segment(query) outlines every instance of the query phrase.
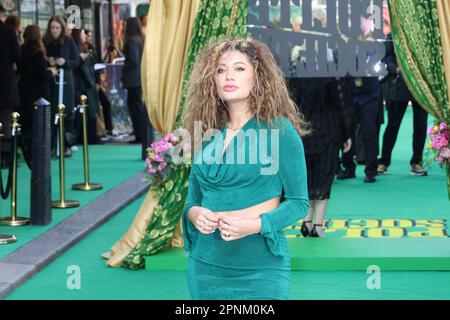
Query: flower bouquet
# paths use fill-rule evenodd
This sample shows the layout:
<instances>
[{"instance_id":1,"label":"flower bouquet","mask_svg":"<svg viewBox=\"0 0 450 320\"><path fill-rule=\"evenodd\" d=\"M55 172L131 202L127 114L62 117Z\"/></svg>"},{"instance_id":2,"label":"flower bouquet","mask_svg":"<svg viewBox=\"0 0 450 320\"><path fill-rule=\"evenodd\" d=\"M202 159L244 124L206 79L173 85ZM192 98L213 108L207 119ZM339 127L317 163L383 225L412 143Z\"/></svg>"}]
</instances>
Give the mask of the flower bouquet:
<instances>
[{"instance_id":1,"label":"flower bouquet","mask_svg":"<svg viewBox=\"0 0 450 320\"><path fill-rule=\"evenodd\" d=\"M144 182L151 185L151 189L159 189L163 187L173 169L174 170L178 163L174 162L173 153L174 149L180 142L179 138L172 132L168 132L161 140L152 142L151 146L147 150L147 157L145 161L146 165L145 171L146 175Z\"/></svg>"},{"instance_id":2,"label":"flower bouquet","mask_svg":"<svg viewBox=\"0 0 450 320\"><path fill-rule=\"evenodd\" d=\"M449 146L450 138L450 128L446 123L442 122L429 127L428 131L428 135L430 139L428 146L428 151L432 154L431 161L435 160L438 161L441 167L445 167L447 171L447 182L449 199L450 201L450 144Z\"/></svg>"}]
</instances>

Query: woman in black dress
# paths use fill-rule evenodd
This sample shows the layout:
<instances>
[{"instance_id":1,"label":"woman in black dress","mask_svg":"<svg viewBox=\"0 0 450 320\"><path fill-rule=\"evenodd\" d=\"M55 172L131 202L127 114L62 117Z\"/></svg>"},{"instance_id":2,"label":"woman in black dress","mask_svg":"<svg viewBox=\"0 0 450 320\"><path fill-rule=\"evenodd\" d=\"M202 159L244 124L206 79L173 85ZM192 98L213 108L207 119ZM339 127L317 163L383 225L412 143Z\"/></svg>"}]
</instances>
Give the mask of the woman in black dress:
<instances>
[{"instance_id":1,"label":"woman in black dress","mask_svg":"<svg viewBox=\"0 0 450 320\"><path fill-rule=\"evenodd\" d=\"M28 25L24 32L24 43L21 48L21 59L18 66L19 80L20 105L19 112L21 116L21 125L23 137L28 150L31 150L32 136L32 109L34 104L38 99L43 98L49 101L50 92L49 88L50 82L57 74L57 69L53 67L49 67L47 59L44 45L42 41L40 27L37 25Z\"/></svg>"},{"instance_id":2,"label":"woman in black dress","mask_svg":"<svg viewBox=\"0 0 450 320\"><path fill-rule=\"evenodd\" d=\"M351 135L353 124L354 103L346 79L328 78L297 78L290 81L295 100L305 118L312 125L312 134L303 138L307 166L308 184L310 207L309 213L305 218L301 230L303 236L322 237L323 233L322 228L332 184L338 167L339 151L343 145L343 152L349 152L351 145Z\"/></svg>"},{"instance_id":3,"label":"woman in black dress","mask_svg":"<svg viewBox=\"0 0 450 320\"><path fill-rule=\"evenodd\" d=\"M75 94L74 79L73 70L78 67L80 58L77 46L71 37L67 35L67 29L66 24L63 18L57 16L50 18L46 33L44 37L44 42L49 60L50 65L64 70L64 84L63 103L65 106L65 110L64 114L65 118L64 124L65 128L65 141L66 149L64 153L65 156L71 156L71 148L76 142L76 134L74 128ZM50 84L50 97L52 105L52 115L56 114L59 98L58 82L61 80L57 78ZM56 149L56 128L53 126L52 148Z\"/></svg>"}]
</instances>

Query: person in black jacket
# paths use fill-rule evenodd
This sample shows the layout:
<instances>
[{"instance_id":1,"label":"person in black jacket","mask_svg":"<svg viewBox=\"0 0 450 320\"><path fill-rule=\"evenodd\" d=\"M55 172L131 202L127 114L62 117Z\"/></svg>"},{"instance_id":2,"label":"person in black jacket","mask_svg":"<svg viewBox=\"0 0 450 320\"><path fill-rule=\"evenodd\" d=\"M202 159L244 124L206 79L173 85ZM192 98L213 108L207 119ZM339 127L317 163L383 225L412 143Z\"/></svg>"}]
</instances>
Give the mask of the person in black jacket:
<instances>
[{"instance_id":1,"label":"person in black jacket","mask_svg":"<svg viewBox=\"0 0 450 320\"><path fill-rule=\"evenodd\" d=\"M127 89L128 95L127 102L134 130L135 140L131 143L141 143L143 138L144 131L144 127L147 123L146 114L142 100L141 73L141 61L143 49L144 38L138 17L127 18L126 25L126 36L124 48L125 60L125 64L122 73L122 77L123 87Z\"/></svg>"},{"instance_id":2,"label":"person in black jacket","mask_svg":"<svg viewBox=\"0 0 450 320\"><path fill-rule=\"evenodd\" d=\"M97 120L99 113L99 99L96 87L96 80L94 68L94 59L90 53L86 41L86 35L84 29L72 29L72 36L76 43L80 52L80 65L75 69L76 99L77 105L81 104L81 95L87 95L88 113L88 140L90 144L96 144L100 141L97 135ZM82 137L81 133L82 125L82 115L78 112L76 115L76 126L75 124L76 131L80 138Z\"/></svg>"},{"instance_id":3,"label":"person in black jacket","mask_svg":"<svg viewBox=\"0 0 450 320\"><path fill-rule=\"evenodd\" d=\"M67 29L66 24L63 18L56 16L50 19L48 25L46 33L44 37L44 42L50 65L55 66L60 69L64 69L64 84L63 103L65 106L65 146L66 144L65 156L71 156L71 147L76 144L76 135L74 127L75 97L75 90L73 70L78 67L80 58L78 49L73 39L67 35ZM61 81L58 77L57 81L53 81L50 87L50 95L53 108L53 114L56 114L59 99L58 82ZM52 148L56 151L56 127L53 128Z\"/></svg>"},{"instance_id":4,"label":"person in black jacket","mask_svg":"<svg viewBox=\"0 0 450 320\"><path fill-rule=\"evenodd\" d=\"M92 31L87 29L84 29L84 30L86 37L86 45L90 54L92 57L95 63L96 63L100 60L95 49L93 35Z\"/></svg>"},{"instance_id":5,"label":"person in black jacket","mask_svg":"<svg viewBox=\"0 0 450 320\"><path fill-rule=\"evenodd\" d=\"M19 88L21 105L19 111L21 117L22 133L28 150L31 150L32 134L32 109L36 101L41 98L48 100L50 99L50 81L57 76L58 72L56 68L48 66L45 48L42 41L40 27L37 25L28 25L24 32L24 43L21 49L22 57L19 64Z\"/></svg>"},{"instance_id":6,"label":"person in black jacket","mask_svg":"<svg viewBox=\"0 0 450 320\"><path fill-rule=\"evenodd\" d=\"M8 167L8 163L11 153L11 114L14 108L18 107L19 101L17 82L13 80L15 77L15 71L20 58L20 49L15 32L3 22L5 10L1 5L0 7L0 14L2 17L0 20L0 99L0 121L3 125L2 132L4 134L1 145L2 159L2 167Z\"/></svg>"},{"instance_id":7,"label":"person in black jacket","mask_svg":"<svg viewBox=\"0 0 450 320\"><path fill-rule=\"evenodd\" d=\"M357 123L360 123L360 127L362 131L363 148L365 165L365 183L372 183L376 181L377 169L377 160L379 149L379 132L383 119L381 87L377 77L349 77L350 89L354 99L355 106L355 118ZM342 161L345 169L336 178L340 180L355 178L356 165L354 161L354 157L356 152L355 143L350 151L342 155ZM355 142L356 129L351 136Z\"/></svg>"},{"instance_id":8,"label":"person in black jacket","mask_svg":"<svg viewBox=\"0 0 450 320\"><path fill-rule=\"evenodd\" d=\"M391 156L397 137L402 120L409 102L412 102L413 114L413 154L410 163L411 167L410 171L411 175L422 176L426 176L427 172L422 168L423 152L426 139L427 119L427 113L418 103L414 98L408 89L396 61L396 57L391 34L389 34L385 43L386 50L385 61L389 75L385 88L386 105L388 116L388 120L385 132L383 137L382 154L381 159L379 159L377 171L379 175L383 175L387 174L388 168L391 163Z\"/></svg>"}]
</instances>

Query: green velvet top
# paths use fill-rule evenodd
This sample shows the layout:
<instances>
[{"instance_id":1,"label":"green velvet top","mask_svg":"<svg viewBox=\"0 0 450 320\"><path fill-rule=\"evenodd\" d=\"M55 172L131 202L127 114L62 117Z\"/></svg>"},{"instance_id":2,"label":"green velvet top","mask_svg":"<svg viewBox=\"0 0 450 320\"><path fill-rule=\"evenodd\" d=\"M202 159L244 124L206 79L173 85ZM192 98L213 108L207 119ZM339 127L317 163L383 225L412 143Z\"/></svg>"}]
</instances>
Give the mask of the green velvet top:
<instances>
[{"instance_id":1,"label":"green velvet top","mask_svg":"<svg viewBox=\"0 0 450 320\"><path fill-rule=\"evenodd\" d=\"M307 187L307 176L304 152L302 140L288 118L274 118L270 126L264 121L259 121L255 118L251 118L232 139L222 156L226 128L216 130L211 139L203 142L202 147L194 155L189 180L188 194L183 213L183 227L185 250L200 260L229 267L250 268L269 266L272 259L282 259L284 265L288 268L290 261L288 245L283 230L305 216L309 209L309 203ZM218 230L209 235L201 234L188 219L187 214L191 206L201 206L213 211L224 211L244 209L282 195L284 199L277 208L261 214L261 234L252 235L233 241L223 241ZM247 257L245 262L236 258L239 251L239 257Z\"/></svg>"}]
</instances>

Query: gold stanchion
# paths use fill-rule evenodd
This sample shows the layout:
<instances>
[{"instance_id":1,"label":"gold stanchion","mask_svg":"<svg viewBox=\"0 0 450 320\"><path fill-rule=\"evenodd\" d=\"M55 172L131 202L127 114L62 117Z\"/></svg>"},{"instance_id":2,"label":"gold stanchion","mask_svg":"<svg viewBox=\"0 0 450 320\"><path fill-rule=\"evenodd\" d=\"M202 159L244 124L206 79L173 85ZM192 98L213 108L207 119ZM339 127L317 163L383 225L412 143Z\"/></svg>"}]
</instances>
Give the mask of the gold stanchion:
<instances>
[{"instance_id":1,"label":"gold stanchion","mask_svg":"<svg viewBox=\"0 0 450 320\"><path fill-rule=\"evenodd\" d=\"M65 147L64 140L64 113L65 107L62 103L58 105L59 123L59 144L60 180L60 200L52 201L52 208L68 208L77 207L81 204L76 200L65 200L65 174L64 169L65 171L64 156Z\"/></svg>"},{"instance_id":2,"label":"gold stanchion","mask_svg":"<svg viewBox=\"0 0 450 320\"><path fill-rule=\"evenodd\" d=\"M17 240L16 236L12 235L0 235L0 245L12 243L17 241ZM2 124L0 122L0 133L2 129ZM0 140L1 142L1 137L5 136L1 133L0 134ZM0 165L1 163L1 152L0 154ZM0 169L1 171L1 167Z\"/></svg>"},{"instance_id":3,"label":"gold stanchion","mask_svg":"<svg viewBox=\"0 0 450 320\"><path fill-rule=\"evenodd\" d=\"M17 240L16 236L12 235L0 235L0 245L12 243L17 241Z\"/></svg>"},{"instance_id":4,"label":"gold stanchion","mask_svg":"<svg viewBox=\"0 0 450 320\"><path fill-rule=\"evenodd\" d=\"M0 218L0 225L15 226L20 226L27 225L31 222L29 218L17 217L17 206L16 208L17 200L17 137L20 132L20 124L18 123L20 116L18 112L13 112L11 116L12 126L12 153L13 157L12 172L11 200L11 217L5 218Z\"/></svg>"},{"instance_id":5,"label":"gold stanchion","mask_svg":"<svg viewBox=\"0 0 450 320\"><path fill-rule=\"evenodd\" d=\"M90 183L89 172L89 163L88 144L87 121L87 98L84 94L81 97L82 112L83 126L83 147L84 169L84 183L80 183L72 185L72 189L77 190L81 190L85 191L96 190L102 189L102 185L98 183Z\"/></svg>"}]
</instances>

